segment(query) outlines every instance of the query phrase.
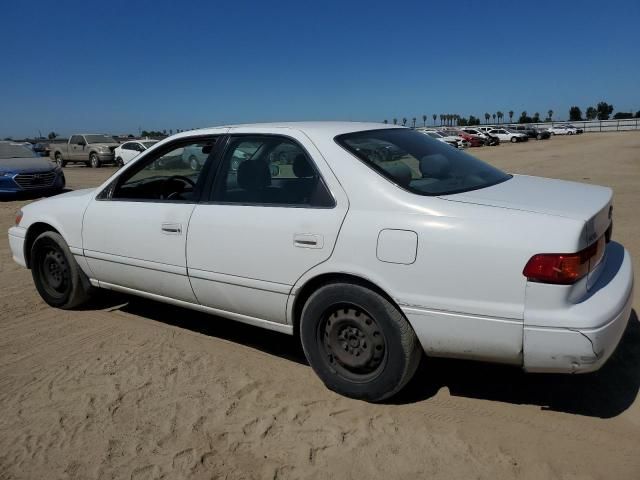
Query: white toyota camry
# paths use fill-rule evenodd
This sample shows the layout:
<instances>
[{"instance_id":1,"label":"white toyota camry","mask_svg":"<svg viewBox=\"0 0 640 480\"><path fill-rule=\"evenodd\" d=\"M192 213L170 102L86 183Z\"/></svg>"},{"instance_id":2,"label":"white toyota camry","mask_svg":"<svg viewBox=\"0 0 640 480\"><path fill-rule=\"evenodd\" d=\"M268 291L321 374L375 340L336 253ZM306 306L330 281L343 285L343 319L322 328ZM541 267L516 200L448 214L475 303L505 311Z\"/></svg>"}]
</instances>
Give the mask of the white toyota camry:
<instances>
[{"instance_id":1,"label":"white toyota camry","mask_svg":"<svg viewBox=\"0 0 640 480\"><path fill-rule=\"evenodd\" d=\"M118 290L299 336L310 365L328 387L347 396L378 402L398 392L412 377L422 354L506 363L534 372L587 372L599 369L617 347L630 316L633 275L629 253L612 240L612 190L603 187L506 173L416 131L382 124L322 122L231 126L180 133L150 147L96 189L74 191L32 203L21 210L8 234L14 260L31 270L37 290L48 305L72 309L88 299L95 288ZM197 149L207 157L201 169L193 170L181 160L184 148Z\"/></svg>"}]
</instances>

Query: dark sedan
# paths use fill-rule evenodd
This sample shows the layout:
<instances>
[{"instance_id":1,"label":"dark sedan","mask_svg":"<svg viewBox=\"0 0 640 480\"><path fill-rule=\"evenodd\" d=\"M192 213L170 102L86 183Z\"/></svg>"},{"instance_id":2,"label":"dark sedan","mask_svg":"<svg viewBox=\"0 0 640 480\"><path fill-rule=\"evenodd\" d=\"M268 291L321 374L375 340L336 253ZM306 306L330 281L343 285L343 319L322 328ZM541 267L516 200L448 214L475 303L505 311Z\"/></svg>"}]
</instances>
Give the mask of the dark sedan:
<instances>
[{"instance_id":1,"label":"dark sedan","mask_svg":"<svg viewBox=\"0 0 640 480\"><path fill-rule=\"evenodd\" d=\"M65 178L62 170L46 158L40 157L30 148L23 144L8 142L0 142L0 195L23 193L27 192L38 193L54 193L62 190L65 186Z\"/></svg>"},{"instance_id":2,"label":"dark sedan","mask_svg":"<svg viewBox=\"0 0 640 480\"><path fill-rule=\"evenodd\" d=\"M531 125L515 125L509 127L510 129L520 133L526 134L528 138L536 139L538 140L549 139L551 136L550 132Z\"/></svg>"}]
</instances>

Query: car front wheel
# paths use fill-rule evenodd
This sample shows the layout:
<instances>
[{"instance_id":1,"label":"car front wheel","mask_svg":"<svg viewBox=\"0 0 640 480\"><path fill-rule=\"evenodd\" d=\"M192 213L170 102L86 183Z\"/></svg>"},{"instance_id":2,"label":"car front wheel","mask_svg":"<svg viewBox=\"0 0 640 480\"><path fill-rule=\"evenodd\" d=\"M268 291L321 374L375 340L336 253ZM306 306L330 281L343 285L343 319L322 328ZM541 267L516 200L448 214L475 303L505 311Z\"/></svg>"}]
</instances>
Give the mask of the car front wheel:
<instances>
[{"instance_id":1,"label":"car front wheel","mask_svg":"<svg viewBox=\"0 0 640 480\"><path fill-rule=\"evenodd\" d=\"M512 137L511 140L512 143L516 143L518 141L517 137Z\"/></svg>"},{"instance_id":2,"label":"car front wheel","mask_svg":"<svg viewBox=\"0 0 640 480\"><path fill-rule=\"evenodd\" d=\"M30 267L35 285L43 300L51 306L63 309L70 309L80 305L88 300L93 290L88 279L75 260L62 236L55 232L47 231L38 236L32 246Z\"/></svg>"},{"instance_id":3,"label":"car front wheel","mask_svg":"<svg viewBox=\"0 0 640 480\"><path fill-rule=\"evenodd\" d=\"M92 168L99 168L101 167L101 163L99 158L97 154L96 153L92 153L90 156L90 164Z\"/></svg>"},{"instance_id":4,"label":"car front wheel","mask_svg":"<svg viewBox=\"0 0 640 480\"><path fill-rule=\"evenodd\" d=\"M353 283L333 283L322 287L310 296L303 308L300 327L300 335L305 354L312 368L329 389L345 396L374 402L384 400L399 392L414 375L422 354L422 349L412 328L399 310L383 296L363 286Z\"/></svg>"}]
</instances>

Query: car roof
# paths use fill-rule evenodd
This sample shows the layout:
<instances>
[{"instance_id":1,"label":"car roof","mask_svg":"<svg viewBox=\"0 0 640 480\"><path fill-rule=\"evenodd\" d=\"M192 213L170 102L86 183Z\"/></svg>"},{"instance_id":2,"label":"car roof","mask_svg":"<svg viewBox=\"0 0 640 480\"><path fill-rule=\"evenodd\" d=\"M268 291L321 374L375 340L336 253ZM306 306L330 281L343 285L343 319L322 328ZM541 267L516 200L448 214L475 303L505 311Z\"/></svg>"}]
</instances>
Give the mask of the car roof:
<instances>
[{"instance_id":1,"label":"car roof","mask_svg":"<svg viewBox=\"0 0 640 480\"><path fill-rule=\"evenodd\" d=\"M335 136L343 134L361 131L391 128L407 128L400 125L396 125L372 122L329 121L314 121L310 122L275 122L225 125L217 127L204 128L183 133L190 134L196 133L203 134L212 134L219 133L221 129L238 129L249 130L253 128L261 130L271 130L275 131L282 130L297 130L312 135L322 135Z\"/></svg>"}]
</instances>

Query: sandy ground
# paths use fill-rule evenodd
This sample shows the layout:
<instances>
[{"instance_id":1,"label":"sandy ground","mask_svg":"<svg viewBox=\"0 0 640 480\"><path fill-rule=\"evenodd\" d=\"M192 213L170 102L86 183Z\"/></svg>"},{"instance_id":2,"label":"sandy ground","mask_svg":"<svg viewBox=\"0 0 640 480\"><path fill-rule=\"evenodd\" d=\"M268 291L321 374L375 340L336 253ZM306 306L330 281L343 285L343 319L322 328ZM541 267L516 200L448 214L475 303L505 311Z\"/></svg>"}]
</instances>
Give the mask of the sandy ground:
<instances>
[{"instance_id":1,"label":"sandy ground","mask_svg":"<svg viewBox=\"0 0 640 480\"><path fill-rule=\"evenodd\" d=\"M512 368L450 360L425 360L411 386L390 404L374 405L342 398L327 390L311 371L293 338L205 315L129 297L106 296L82 311L65 312L47 307L36 294L29 271L18 268L10 259L6 237L1 235L0 248L0 479L116 478L131 479L227 478L231 479L370 478L589 479L593 478L640 479L640 326L635 312L640 306L637 289L632 320L619 350L600 373L584 376L526 375ZM640 132L586 135L472 150L476 155L508 171L611 185L616 193L614 237L628 247L640 272L640 157ZM65 169L70 188L96 185L115 170L72 167ZM27 201L0 202L0 230L5 231L13 222L14 211Z\"/></svg>"}]
</instances>

